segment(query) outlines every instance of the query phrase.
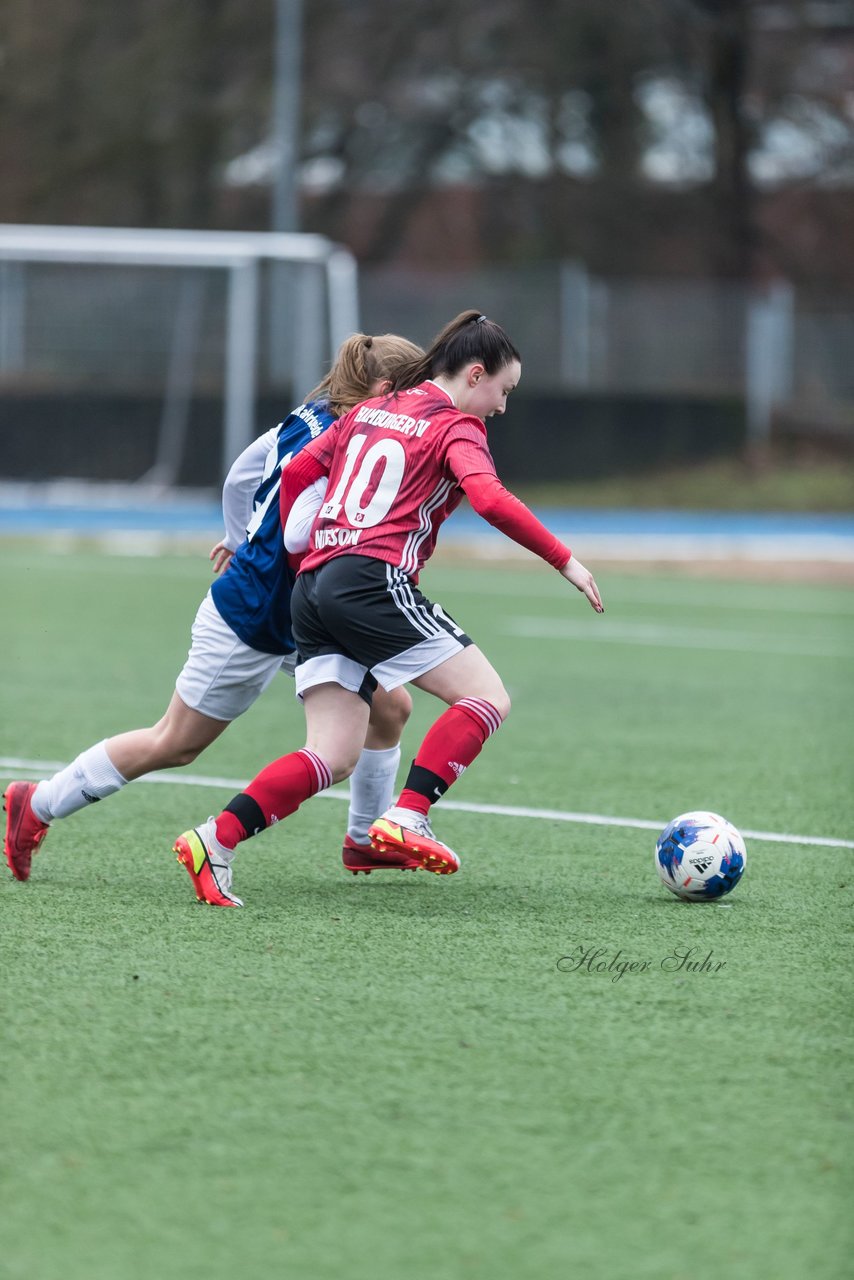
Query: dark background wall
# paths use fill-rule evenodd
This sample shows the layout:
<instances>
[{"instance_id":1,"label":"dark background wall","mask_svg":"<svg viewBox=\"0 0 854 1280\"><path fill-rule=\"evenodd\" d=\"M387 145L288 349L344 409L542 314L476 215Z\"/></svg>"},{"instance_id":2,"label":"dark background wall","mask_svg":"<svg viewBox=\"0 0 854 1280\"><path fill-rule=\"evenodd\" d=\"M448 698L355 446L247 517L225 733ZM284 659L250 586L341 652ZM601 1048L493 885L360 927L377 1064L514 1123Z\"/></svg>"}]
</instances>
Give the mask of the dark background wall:
<instances>
[{"instance_id":1,"label":"dark background wall","mask_svg":"<svg viewBox=\"0 0 854 1280\"><path fill-rule=\"evenodd\" d=\"M499 472L508 483L557 483L573 479L596 479L618 471L627 474L733 453L743 447L745 434L743 407L737 400L642 396L590 396L524 395L520 390L505 418L489 423L489 439ZM32 393L0 397L0 439L4 479L35 480L70 478L131 482L142 479L155 461L162 403L156 397L89 393L63 397ZM216 488L221 481L222 401L215 396L192 401L178 480L181 485ZM287 410L288 398L260 401L256 419L258 432L276 424Z\"/></svg>"}]
</instances>

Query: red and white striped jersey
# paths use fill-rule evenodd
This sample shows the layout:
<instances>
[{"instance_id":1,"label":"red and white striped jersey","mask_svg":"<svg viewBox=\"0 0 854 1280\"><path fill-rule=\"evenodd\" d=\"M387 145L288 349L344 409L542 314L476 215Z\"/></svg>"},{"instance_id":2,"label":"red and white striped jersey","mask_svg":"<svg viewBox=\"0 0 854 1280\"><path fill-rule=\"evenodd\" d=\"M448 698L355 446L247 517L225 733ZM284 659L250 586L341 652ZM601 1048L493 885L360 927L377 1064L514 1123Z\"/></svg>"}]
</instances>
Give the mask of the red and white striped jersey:
<instances>
[{"instance_id":1,"label":"red and white striped jersey","mask_svg":"<svg viewBox=\"0 0 854 1280\"><path fill-rule=\"evenodd\" d=\"M299 460L311 458L330 476L326 496L312 528L309 549L300 568L311 571L341 553L362 554L386 561L415 579L433 552L440 526L462 500L460 482L470 475L484 473L495 475L495 466L487 445L485 424L478 418L461 413L444 390L429 380L414 388L378 397L358 405L303 450Z\"/></svg>"}]
</instances>

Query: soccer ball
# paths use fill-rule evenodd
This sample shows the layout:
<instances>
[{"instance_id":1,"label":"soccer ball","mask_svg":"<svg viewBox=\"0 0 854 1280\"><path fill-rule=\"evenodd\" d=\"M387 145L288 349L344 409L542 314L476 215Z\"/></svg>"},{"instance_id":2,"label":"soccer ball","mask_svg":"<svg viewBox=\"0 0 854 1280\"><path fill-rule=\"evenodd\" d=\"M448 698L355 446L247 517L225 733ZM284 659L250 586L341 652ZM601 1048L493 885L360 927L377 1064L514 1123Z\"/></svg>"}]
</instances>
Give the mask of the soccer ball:
<instances>
[{"instance_id":1,"label":"soccer ball","mask_svg":"<svg viewBox=\"0 0 854 1280\"><path fill-rule=\"evenodd\" d=\"M746 865L746 849L741 835L731 823L715 813L699 811L680 815L666 826L657 840L655 852L655 865L659 876L666 887L677 896L690 901L711 901L729 893L740 880Z\"/></svg>"}]
</instances>

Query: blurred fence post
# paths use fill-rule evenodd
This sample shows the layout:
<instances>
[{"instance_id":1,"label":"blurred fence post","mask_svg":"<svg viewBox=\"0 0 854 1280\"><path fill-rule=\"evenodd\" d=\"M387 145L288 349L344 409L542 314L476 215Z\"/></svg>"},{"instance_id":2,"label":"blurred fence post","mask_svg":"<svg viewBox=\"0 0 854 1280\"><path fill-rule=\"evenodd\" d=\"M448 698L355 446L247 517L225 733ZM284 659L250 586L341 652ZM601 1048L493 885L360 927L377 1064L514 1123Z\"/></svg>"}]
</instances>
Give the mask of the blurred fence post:
<instances>
[{"instance_id":1,"label":"blurred fence post","mask_svg":"<svg viewBox=\"0 0 854 1280\"><path fill-rule=\"evenodd\" d=\"M293 363L291 397L298 401L307 395L320 382L324 372L325 347L323 318L326 304L324 277L321 268L309 267L290 274L297 277L293 281L291 310L294 321L291 343Z\"/></svg>"},{"instance_id":2,"label":"blurred fence post","mask_svg":"<svg viewBox=\"0 0 854 1280\"><path fill-rule=\"evenodd\" d=\"M770 440L773 410L791 398L793 383L794 335L794 309L795 295L793 287L786 280L778 282L749 294L747 300L745 346L745 387L748 445L757 451L765 448Z\"/></svg>"},{"instance_id":3,"label":"blurred fence post","mask_svg":"<svg viewBox=\"0 0 854 1280\"><path fill-rule=\"evenodd\" d=\"M155 461L150 471L142 477L142 482L165 488L176 486L185 450L191 414L195 364L204 305L204 276L199 272L180 279L173 325L173 333L168 366L163 408L158 435Z\"/></svg>"},{"instance_id":4,"label":"blurred fence post","mask_svg":"<svg viewBox=\"0 0 854 1280\"><path fill-rule=\"evenodd\" d=\"M327 304L332 360L343 341L352 334L360 331L358 267L352 253L335 247L329 255L327 266Z\"/></svg>"},{"instance_id":5,"label":"blurred fence post","mask_svg":"<svg viewBox=\"0 0 854 1280\"><path fill-rule=\"evenodd\" d=\"M560 317L560 378L562 384L575 387L588 387L591 379L591 290L589 274L584 264L576 261L562 261L559 269Z\"/></svg>"},{"instance_id":6,"label":"blurred fence post","mask_svg":"<svg viewBox=\"0 0 854 1280\"><path fill-rule=\"evenodd\" d=\"M247 258L235 262L230 266L226 345L226 364L222 475L226 475L232 463L253 438L256 377L258 315L258 267L256 258Z\"/></svg>"},{"instance_id":7,"label":"blurred fence post","mask_svg":"<svg viewBox=\"0 0 854 1280\"><path fill-rule=\"evenodd\" d=\"M611 288L606 281L591 276L584 264L576 261L564 261L559 266L559 339L560 343L559 362L561 381L564 386L586 389L606 386L609 378L610 320L609 316Z\"/></svg>"},{"instance_id":8,"label":"blurred fence post","mask_svg":"<svg viewBox=\"0 0 854 1280\"><path fill-rule=\"evenodd\" d=\"M11 261L0 261L0 373L19 373L24 367L25 306L26 302L25 265Z\"/></svg>"}]
</instances>

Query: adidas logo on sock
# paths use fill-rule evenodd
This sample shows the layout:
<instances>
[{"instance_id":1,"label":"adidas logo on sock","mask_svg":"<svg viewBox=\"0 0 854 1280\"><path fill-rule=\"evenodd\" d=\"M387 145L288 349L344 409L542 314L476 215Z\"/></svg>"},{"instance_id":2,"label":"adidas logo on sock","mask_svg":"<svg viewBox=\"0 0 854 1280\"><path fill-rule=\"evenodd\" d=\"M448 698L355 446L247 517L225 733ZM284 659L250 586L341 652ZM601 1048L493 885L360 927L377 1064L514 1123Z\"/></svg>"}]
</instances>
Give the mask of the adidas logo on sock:
<instances>
[{"instance_id":1,"label":"adidas logo on sock","mask_svg":"<svg viewBox=\"0 0 854 1280\"><path fill-rule=\"evenodd\" d=\"M453 771L458 780L466 770L467 766L457 763L459 762L449 761L449 766Z\"/></svg>"}]
</instances>

